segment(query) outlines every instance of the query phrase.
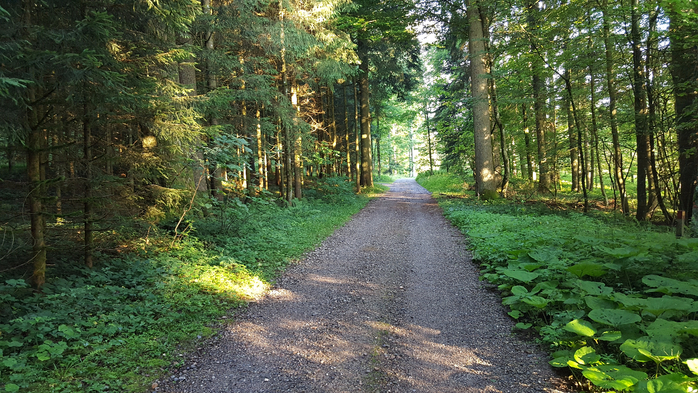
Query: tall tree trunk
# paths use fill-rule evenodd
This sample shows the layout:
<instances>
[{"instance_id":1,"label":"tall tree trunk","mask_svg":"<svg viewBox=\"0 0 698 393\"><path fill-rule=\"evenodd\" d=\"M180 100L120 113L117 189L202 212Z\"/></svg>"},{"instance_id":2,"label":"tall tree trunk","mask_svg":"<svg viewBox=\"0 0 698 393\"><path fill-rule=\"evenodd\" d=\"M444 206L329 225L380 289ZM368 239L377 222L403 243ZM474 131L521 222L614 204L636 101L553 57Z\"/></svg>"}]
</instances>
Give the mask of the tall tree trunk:
<instances>
[{"instance_id":1,"label":"tall tree trunk","mask_svg":"<svg viewBox=\"0 0 698 393\"><path fill-rule=\"evenodd\" d=\"M498 105L496 84L493 78L488 78L489 83L490 93L492 103L493 117L495 124L499 131L499 135L503 170L502 173L502 177L501 192L503 197L506 197L509 180L511 176L510 171L511 166L510 164L508 152L506 146L507 146L506 139L506 132L504 124L501 120Z\"/></svg>"},{"instance_id":2,"label":"tall tree trunk","mask_svg":"<svg viewBox=\"0 0 698 393\"><path fill-rule=\"evenodd\" d=\"M635 131L637 147L637 166L638 170L637 183L637 209L636 218L641 221L647 220L650 214L647 193L647 180L650 176L650 146L649 139L647 97L646 86L646 78L642 56L640 26L640 13L638 0L631 0L631 35L633 58L633 79L635 122Z\"/></svg>"},{"instance_id":3,"label":"tall tree trunk","mask_svg":"<svg viewBox=\"0 0 698 393\"><path fill-rule=\"evenodd\" d=\"M473 115L475 150L475 158L477 189L479 195L486 195L497 190L494 174L492 143L490 125L489 104L486 61L486 49L484 41L482 22L478 0L466 0L469 29L469 38L468 45L470 56L470 62L471 90L473 98Z\"/></svg>"},{"instance_id":4,"label":"tall tree trunk","mask_svg":"<svg viewBox=\"0 0 698 393\"><path fill-rule=\"evenodd\" d=\"M93 196L92 192L93 170L92 135L92 131L89 116L88 105L86 101L83 105L83 157L85 164L85 180L84 199L83 203L84 207L83 217L84 223L84 241L85 245L84 256L84 262L87 267L93 268L93 249L94 251L93 227L94 220L93 213Z\"/></svg>"},{"instance_id":5,"label":"tall tree trunk","mask_svg":"<svg viewBox=\"0 0 698 393\"><path fill-rule=\"evenodd\" d=\"M692 217L694 228L698 219L698 211L694 211L694 196L698 173L698 117L698 46L695 41L698 36L698 27L695 23L696 14L698 14L698 4L690 1L672 2L670 8L671 70L674 86L676 126L678 136L679 158L679 181L680 185L679 202L679 209L687 212L688 217Z\"/></svg>"},{"instance_id":6,"label":"tall tree trunk","mask_svg":"<svg viewBox=\"0 0 698 393\"><path fill-rule=\"evenodd\" d=\"M613 161L614 165L613 172L616 187L618 191L618 195L621 200L621 209L624 215L629 215L629 206L623 170L623 163L617 119L617 110L616 112L617 96L612 50L613 50L610 34L611 29L608 14L608 0L603 0L602 12L603 14L603 32L605 52L607 83L609 98L609 120L611 128L613 149Z\"/></svg>"},{"instance_id":7,"label":"tall tree trunk","mask_svg":"<svg viewBox=\"0 0 698 393\"><path fill-rule=\"evenodd\" d=\"M531 64L535 122L536 134L538 149L539 192L550 192L551 178L549 170L545 132L545 126L546 114L545 109L546 95L543 75L542 52L539 57L535 55ZM539 13L538 2L533 0L529 0L527 4L527 16L528 24L536 33L540 17ZM533 36L531 43L531 50L538 53L538 48Z\"/></svg>"},{"instance_id":8,"label":"tall tree trunk","mask_svg":"<svg viewBox=\"0 0 698 393\"><path fill-rule=\"evenodd\" d=\"M378 169L377 173L379 177L382 172L381 164L380 137L380 114L379 112L380 106L376 106L376 143L375 141L376 149L375 147L376 154L376 165Z\"/></svg>"},{"instance_id":9,"label":"tall tree trunk","mask_svg":"<svg viewBox=\"0 0 698 393\"><path fill-rule=\"evenodd\" d=\"M268 181L265 177L264 164L264 156L263 151L264 151L262 130L261 123L261 110L258 105L256 112L256 141L255 145L256 149L257 167L258 186L260 190L268 188Z\"/></svg>"},{"instance_id":10,"label":"tall tree trunk","mask_svg":"<svg viewBox=\"0 0 698 393\"><path fill-rule=\"evenodd\" d=\"M365 42L359 41L360 68L360 75L359 75L361 86L360 92L361 124L361 186L368 187L373 187L372 166L372 158L371 121L369 99L370 94L369 87L369 68L366 44Z\"/></svg>"},{"instance_id":11,"label":"tall tree trunk","mask_svg":"<svg viewBox=\"0 0 698 393\"><path fill-rule=\"evenodd\" d=\"M597 121L596 116L595 77L592 65L589 65L590 85L590 97L591 101L590 103L592 126L592 130L591 130L594 147L597 166L597 170L599 178L600 189L604 200L604 206L608 206L608 198L605 189L603 174L601 164L599 149L599 143Z\"/></svg>"},{"instance_id":12,"label":"tall tree trunk","mask_svg":"<svg viewBox=\"0 0 698 393\"><path fill-rule=\"evenodd\" d=\"M568 93L565 100L565 105L567 117L570 162L571 174L571 191L576 192L580 192L580 180L579 151L576 131L574 125L571 100ZM570 74L569 69L565 69L565 78L570 79Z\"/></svg>"},{"instance_id":13,"label":"tall tree trunk","mask_svg":"<svg viewBox=\"0 0 698 393\"><path fill-rule=\"evenodd\" d=\"M293 86L293 96L292 103L293 101L296 111L294 120L295 128L294 153L293 157L294 177L294 195L296 199L302 199L302 193L303 172L302 149L302 134L298 123L300 120L300 111L301 111L299 94L296 81L294 79Z\"/></svg>"},{"instance_id":14,"label":"tall tree trunk","mask_svg":"<svg viewBox=\"0 0 698 393\"><path fill-rule=\"evenodd\" d=\"M527 108L526 104L522 104L522 117L524 132L524 138L526 158L526 164L528 180L532 183L534 180L533 171L534 173L530 133L530 129L528 126Z\"/></svg>"},{"instance_id":15,"label":"tall tree trunk","mask_svg":"<svg viewBox=\"0 0 698 393\"><path fill-rule=\"evenodd\" d=\"M333 91L328 84L327 88L328 94L327 96L328 100L328 104L330 127L330 138L332 151L331 162L331 171L333 176L336 176L338 173L338 169L337 154L335 153L338 149L338 138L336 117L335 108L335 95Z\"/></svg>"},{"instance_id":16,"label":"tall tree trunk","mask_svg":"<svg viewBox=\"0 0 698 393\"><path fill-rule=\"evenodd\" d=\"M576 105L574 99L571 81L569 78L563 78L565 82L567 92L572 109L572 114L577 132L577 145L581 162L580 166L582 171L580 178L584 201L584 213L588 212L589 208L586 178L587 178L586 171L586 161L582 141L583 138Z\"/></svg>"},{"instance_id":17,"label":"tall tree trunk","mask_svg":"<svg viewBox=\"0 0 698 393\"><path fill-rule=\"evenodd\" d=\"M45 235L46 228L44 207L43 180L41 176L41 161L43 142L43 133L39 126L36 103L36 86L30 84L27 88L25 101L27 106L24 116L23 124L26 137L27 176L31 186L31 190L28 196L30 219L30 231L32 239L33 263L32 283L35 288L41 288L45 282L47 256ZM32 23L33 1L29 0L24 0L22 4L23 12L23 23L24 27L22 34L24 39L31 42L32 38L29 29ZM36 78L35 69L28 69L32 79Z\"/></svg>"},{"instance_id":18,"label":"tall tree trunk","mask_svg":"<svg viewBox=\"0 0 698 393\"><path fill-rule=\"evenodd\" d=\"M646 73L648 113L648 118L650 153L650 167L648 171L650 188L649 193L649 202L652 211L655 206L659 206L666 221L670 223L673 219L665 204L660 185L655 152L655 136L657 128L656 124L657 112L656 95L654 87L654 81L659 73L656 59L658 55L657 21L659 16L660 8L656 7L650 14L649 21L649 33L647 41L646 68Z\"/></svg>"},{"instance_id":19,"label":"tall tree trunk","mask_svg":"<svg viewBox=\"0 0 698 393\"><path fill-rule=\"evenodd\" d=\"M354 145L355 157L354 172L355 178L354 176L356 191L358 194L361 190L361 164L360 141L359 118L359 108L357 80L355 77L353 85L354 93L354 137L355 141Z\"/></svg>"},{"instance_id":20,"label":"tall tree trunk","mask_svg":"<svg viewBox=\"0 0 698 393\"><path fill-rule=\"evenodd\" d=\"M346 152L347 172L347 176L351 178L352 171L351 148L351 141L349 127L348 109L347 96L347 88L346 84L342 84L343 107L344 109L344 124L345 138Z\"/></svg>"},{"instance_id":21,"label":"tall tree trunk","mask_svg":"<svg viewBox=\"0 0 698 393\"><path fill-rule=\"evenodd\" d=\"M193 161L192 168L194 180L194 187L200 192L206 192L207 190L206 172L204 163L203 146L198 142L191 153ZM191 97L196 96L196 77L195 58L192 56L179 64L179 83L189 90L187 94ZM185 45L191 42L191 38L184 41Z\"/></svg>"},{"instance_id":22,"label":"tall tree trunk","mask_svg":"<svg viewBox=\"0 0 698 393\"><path fill-rule=\"evenodd\" d=\"M431 134L429 124L429 113L427 104L425 102L425 122L427 135L428 149L429 161L430 171L430 175L433 175L433 160L432 149Z\"/></svg>"},{"instance_id":23,"label":"tall tree trunk","mask_svg":"<svg viewBox=\"0 0 698 393\"><path fill-rule=\"evenodd\" d=\"M27 177L31 184L31 191L28 195L33 256L33 271L31 280L34 287L39 288L45 283L46 265L47 258L45 213L44 201L45 197L43 183L41 175L41 161L43 142L43 132L39 128L37 112L35 105L36 96L35 87L31 86L27 88L27 103L32 106L27 108L25 116L26 145L27 167Z\"/></svg>"}]
</instances>

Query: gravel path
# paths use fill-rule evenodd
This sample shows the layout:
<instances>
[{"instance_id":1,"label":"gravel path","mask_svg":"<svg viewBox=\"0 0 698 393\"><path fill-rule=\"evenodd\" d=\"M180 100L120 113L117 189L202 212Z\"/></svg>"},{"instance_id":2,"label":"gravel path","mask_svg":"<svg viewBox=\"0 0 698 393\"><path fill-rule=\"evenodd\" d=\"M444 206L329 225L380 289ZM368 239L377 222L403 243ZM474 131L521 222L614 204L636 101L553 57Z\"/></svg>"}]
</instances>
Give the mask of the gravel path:
<instances>
[{"instance_id":1,"label":"gravel path","mask_svg":"<svg viewBox=\"0 0 698 393\"><path fill-rule=\"evenodd\" d=\"M463 236L444 219L438 206L427 191L410 178L392 183L390 192L372 201L346 225L338 230L302 262L289 268L266 298L251 306L213 340L189 357L178 373L161 382L155 391L176 393L283 392L562 392L565 386L547 364L547 357L534 346L512 335L512 322L503 309L498 298L478 281L478 272L465 249Z\"/></svg>"}]
</instances>

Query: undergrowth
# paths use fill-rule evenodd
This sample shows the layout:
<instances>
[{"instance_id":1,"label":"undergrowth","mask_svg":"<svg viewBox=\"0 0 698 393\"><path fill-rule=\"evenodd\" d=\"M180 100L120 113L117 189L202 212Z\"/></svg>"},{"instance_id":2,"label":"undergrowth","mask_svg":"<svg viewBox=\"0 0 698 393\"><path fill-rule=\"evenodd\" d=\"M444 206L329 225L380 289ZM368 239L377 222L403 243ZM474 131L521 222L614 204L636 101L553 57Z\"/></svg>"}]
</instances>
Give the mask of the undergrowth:
<instances>
[{"instance_id":1,"label":"undergrowth","mask_svg":"<svg viewBox=\"0 0 698 393\"><path fill-rule=\"evenodd\" d=\"M552 352L552 366L568 368L581 381L591 382L597 391L655 393L695 392L698 377L698 238L677 239L668 229L641 224L605 213L583 214L573 211L552 210L542 203L530 204L503 200L479 201L474 197L454 198L444 194L463 181L450 185L454 178L441 175L417 178L423 185L437 196L447 218L467 235L474 260L481 265L482 278L497 285L518 329L533 329Z\"/></svg>"},{"instance_id":2,"label":"undergrowth","mask_svg":"<svg viewBox=\"0 0 698 393\"><path fill-rule=\"evenodd\" d=\"M215 333L215 323L232 308L243 306L250 300L261 296L284 267L317 244L364 206L368 199L366 195L381 192L380 188L365 190L362 195L355 195L351 183L344 178L328 178L314 183L306 198L289 207L279 206L275 199L267 197L248 198L244 203L240 200L201 200L175 231L179 217L172 217L148 229L142 237L126 239L119 249L131 250L118 256L101 255L97 268L88 269L69 261L56 261L46 275L51 278L40 292L30 289L24 279L3 275L0 287L0 382L5 391L60 392L143 391L157 378L182 364L178 355Z\"/></svg>"}]
</instances>

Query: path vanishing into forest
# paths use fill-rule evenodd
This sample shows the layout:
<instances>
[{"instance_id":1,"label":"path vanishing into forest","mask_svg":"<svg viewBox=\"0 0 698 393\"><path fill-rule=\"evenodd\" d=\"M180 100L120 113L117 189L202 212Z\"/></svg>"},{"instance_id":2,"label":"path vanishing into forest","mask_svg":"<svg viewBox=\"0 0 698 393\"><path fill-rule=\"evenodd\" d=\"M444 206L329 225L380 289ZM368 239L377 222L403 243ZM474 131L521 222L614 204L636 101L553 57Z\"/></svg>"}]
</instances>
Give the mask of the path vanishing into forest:
<instances>
[{"instance_id":1,"label":"path vanishing into forest","mask_svg":"<svg viewBox=\"0 0 698 393\"><path fill-rule=\"evenodd\" d=\"M157 382L156 392L188 393L275 392L502 392L562 392L566 390L536 346L511 334L513 325L496 295L478 280L478 272L466 251L464 237L444 219L436 202L427 191L410 178L392 184L389 192L374 200L298 264L291 266L268 295L235 317L235 321L193 354L187 355L185 364L177 373Z\"/></svg>"}]
</instances>

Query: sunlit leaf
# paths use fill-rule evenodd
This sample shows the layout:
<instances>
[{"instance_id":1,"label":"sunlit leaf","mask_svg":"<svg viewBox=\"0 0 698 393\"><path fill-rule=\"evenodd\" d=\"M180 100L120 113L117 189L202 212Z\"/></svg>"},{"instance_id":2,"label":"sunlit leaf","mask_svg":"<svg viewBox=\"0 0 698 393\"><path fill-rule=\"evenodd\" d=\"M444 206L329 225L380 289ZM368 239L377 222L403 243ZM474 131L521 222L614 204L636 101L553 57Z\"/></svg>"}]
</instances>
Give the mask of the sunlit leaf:
<instances>
[{"instance_id":1,"label":"sunlit leaf","mask_svg":"<svg viewBox=\"0 0 698 393\"><path fill-rule=\"evenodd\" d=\"M588 337L592 337L596 333L596 329L592 326L590 322L584 320L576 319L571 321L565 325L564 329L570 332L578 334L582 336Z\"/></svg>"},{"instance_id":2,"label":"sunlit leaf","mask_svg":"<svg viewBox=\"0 0 698 393\"><path fill-rule=\"evenodd\" d=\"M668 337L642 337L636 340L631 338L627 340L619 347L625 354L639 362L653 361L658 363L663 361L677 359L682 352L681 346L672 342Z\"/></svg>"}]
</instances>

